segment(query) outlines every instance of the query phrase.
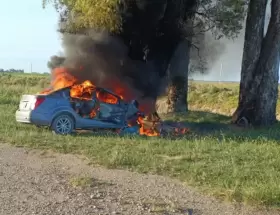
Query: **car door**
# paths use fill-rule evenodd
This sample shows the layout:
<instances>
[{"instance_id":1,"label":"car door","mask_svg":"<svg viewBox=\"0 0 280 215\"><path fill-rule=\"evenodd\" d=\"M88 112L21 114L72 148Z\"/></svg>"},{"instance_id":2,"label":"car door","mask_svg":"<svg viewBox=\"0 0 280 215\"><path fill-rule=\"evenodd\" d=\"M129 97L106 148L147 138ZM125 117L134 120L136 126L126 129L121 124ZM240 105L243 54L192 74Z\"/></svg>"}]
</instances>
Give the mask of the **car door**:
<instances>
[{"instance_id":1,"label":"car door","mask_svg":"<svg viewBox=\"0 0 280 215\"><path fill-rule=\"evenodd\" d=\"M97 100L100 102L100 108L99 119L103 121L111 122L112 123L123 124L124 122L126 110L125 109L121 104L121 102L119 98L113 94L103 89L100 89L100 91L96 93Z\"/></svg>"},{"instance_id":2,"label":"car door","mask_svg":"<svg viewBox=\"0 0 280 215\"><path fill-rule=\"evenodd\" d=\"M80 127L85 129L87 128L91 128L96 127L96 120L98 120L98 114L99 110L95 108L96 104L98 107L98 104L96 100L95 92L93 92L92 99L93 100L84 101L80 103L82 109L85 108L86 112L85 114L81 113L79 115L81 116L77 119L79 122ZM87 113L91 110L96 112L96 116L94 117L92 117ZM88 107L85 107L86 106Z\"/></svg>"}]
</instances>

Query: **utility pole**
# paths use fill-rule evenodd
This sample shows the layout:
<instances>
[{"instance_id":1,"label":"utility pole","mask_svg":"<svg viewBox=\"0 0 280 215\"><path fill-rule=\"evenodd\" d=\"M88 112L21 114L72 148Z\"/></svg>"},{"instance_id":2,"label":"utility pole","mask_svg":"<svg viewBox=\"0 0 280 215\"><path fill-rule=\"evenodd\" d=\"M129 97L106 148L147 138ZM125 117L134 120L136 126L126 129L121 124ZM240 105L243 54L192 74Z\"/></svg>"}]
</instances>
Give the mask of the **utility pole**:
<instances>
[{"instance_id":1,"label":"utility pole","mask_svg":"<svg viewBox=\"0 0 280 215\"><path fill-rule=\"evenodd\" d=\"M221 62L220 71L219 82L221 83L222 72L223 68L223 64Z\"/></svg>"},{"instance_id":2,"label":"utility pole","mask_svg":"<svg viewBox=\"0 0 280 215\"><path fill-rule=\"evenodd\" d=\"M32 63L30 63L30 73L32 73Z\"/></svg>"}]
</instances>

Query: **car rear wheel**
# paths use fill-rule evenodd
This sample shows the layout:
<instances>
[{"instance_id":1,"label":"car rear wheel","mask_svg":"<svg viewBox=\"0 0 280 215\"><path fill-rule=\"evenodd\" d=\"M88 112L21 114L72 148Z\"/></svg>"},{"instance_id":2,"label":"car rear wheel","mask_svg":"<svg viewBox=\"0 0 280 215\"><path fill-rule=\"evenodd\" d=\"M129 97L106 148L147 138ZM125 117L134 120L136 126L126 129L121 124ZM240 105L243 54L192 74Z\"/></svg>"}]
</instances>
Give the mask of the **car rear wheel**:
<instances>
[{"instance_id":1,"label":"car rear wheel","mask_svg":"<svg viewBox=\"0 0 280 215\"><path fill-rule=\"evenodd\" d=\"M51 127L53 131L57 134L67 135L72 133L74 129L74 121L72 117L66 114L65 114L57 116L55 119L54 119Z\"/></svg>"}]
</instances>

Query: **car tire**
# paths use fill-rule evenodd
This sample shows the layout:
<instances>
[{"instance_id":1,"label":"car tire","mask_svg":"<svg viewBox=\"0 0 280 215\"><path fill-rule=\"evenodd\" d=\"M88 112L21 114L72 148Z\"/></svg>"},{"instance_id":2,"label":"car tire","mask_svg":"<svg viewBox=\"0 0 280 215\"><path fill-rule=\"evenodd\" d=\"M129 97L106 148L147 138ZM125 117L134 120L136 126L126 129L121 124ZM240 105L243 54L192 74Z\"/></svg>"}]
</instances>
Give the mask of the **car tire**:
<instances>
[{"instance_id":1,"label":"car tire","mask_svg":"<svg viewBox=\"0 0 280 215\"><path fill-rule=\"evenodd\" d=\"M56 117L55 118L52 123L51 128L55 134L65 135L70 134L72 133L75 127L75 123L73 118L69 115L67 114L63 114Z\"/></svg>"}]
</instances>

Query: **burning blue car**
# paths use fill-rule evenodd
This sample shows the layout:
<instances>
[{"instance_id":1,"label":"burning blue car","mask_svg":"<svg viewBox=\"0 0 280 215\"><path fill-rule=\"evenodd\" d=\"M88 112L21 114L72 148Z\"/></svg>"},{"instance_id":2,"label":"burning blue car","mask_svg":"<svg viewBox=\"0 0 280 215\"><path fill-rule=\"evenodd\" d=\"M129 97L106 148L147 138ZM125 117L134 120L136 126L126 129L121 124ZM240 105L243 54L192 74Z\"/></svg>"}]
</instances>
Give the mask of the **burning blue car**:
<instances>
[{"instance_id":1,"label":"burning blue car","mask_svg":"<svg viewBox=\"0 0 280 215\"><path fill-rule=\"evenodd\" d=\"M101 129L108 129L119 130L123 132L133 133L137 133L140 127L132 127L128 126L128 122L137 121L138 116L143 114L139 110L137 101L126 102L121 97L106 89L95 87L90 87L90 90L82 91L82 95L78 96L77 93L78 87L74 92L72 87L67 87L45 94L47 93L32 95L23 95L21 98L18 110L16 112L16 121L22 123L29 123L38 126L46 126L51 128L56 134L69 134L78 129L86 130Z\"/></svg>"}]
</instances>

